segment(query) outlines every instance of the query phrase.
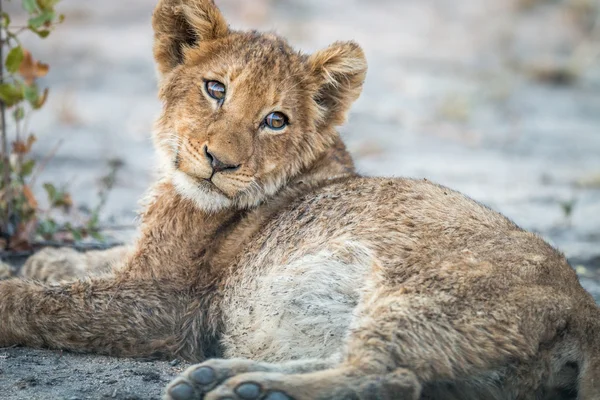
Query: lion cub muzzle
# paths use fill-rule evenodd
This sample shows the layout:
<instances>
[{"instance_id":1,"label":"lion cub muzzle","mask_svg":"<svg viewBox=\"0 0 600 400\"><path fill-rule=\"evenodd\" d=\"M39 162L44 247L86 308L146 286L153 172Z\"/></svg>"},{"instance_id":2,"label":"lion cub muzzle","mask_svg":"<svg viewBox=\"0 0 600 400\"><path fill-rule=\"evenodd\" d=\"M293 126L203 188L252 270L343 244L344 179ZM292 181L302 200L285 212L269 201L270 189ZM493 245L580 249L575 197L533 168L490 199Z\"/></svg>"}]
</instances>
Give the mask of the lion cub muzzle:
<instances>
[{"instance_id":1,"label":"lion cub muzzle","mask_svg":"<svg viewBox=\"0 0 600 400\"><path fill-rule=\"evenodd\" d=\"M221 161L218 157L209 150L207 144L204 147L204 153L206 157L209 161L213 171L211 178L216 173L224 171L233 171L238 170L241 164L236 165L229 163Z\"/></svg>"},{"instance_id":2,"label":"lion cub muzzle","mask_svg":"<svg viewBox=\"0 0 600 400\"><path fill-rule=\"evenodd\" d=\"M247 189L253 178L254 172L242 161L246 158L231 151L217 140L200 140L188 137L181 141L176 159L175 166L178 170L186 174L202 188L206 190L216 190L230 198Z\"/></svg>"}]
</instances>

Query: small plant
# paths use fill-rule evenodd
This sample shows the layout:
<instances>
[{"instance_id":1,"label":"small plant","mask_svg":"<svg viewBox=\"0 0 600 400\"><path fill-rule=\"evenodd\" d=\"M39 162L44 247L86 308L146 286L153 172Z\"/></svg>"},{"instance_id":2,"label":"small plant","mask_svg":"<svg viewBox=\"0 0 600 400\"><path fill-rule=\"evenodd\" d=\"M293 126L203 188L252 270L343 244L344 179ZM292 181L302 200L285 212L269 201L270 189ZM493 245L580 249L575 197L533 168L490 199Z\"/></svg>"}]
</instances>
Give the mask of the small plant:
<instances>
[{"instance_id":1,"label":"small plant","mask_svg":"<svg viewBox=\"0 0 600 400\"><path fill-rule=\"evenodd\" d=\"M570 221L572 215L574 210L577 203L577 198L573 198L569 200L561 201L559 204L563 212L563 214L566 220Z\"/></svg>"},{"instance_id":2,"label":"small plant","mask_svg":"<svg viewBox=\"0 0 600 400\"><path fill-rule=\"evenodd\" d=\"M35 59L29 51L23 47L19 36L27 32L32 33L43 39L49 36L59 23L65 18L54 10L59 0L22 0L22 7L26 11L28 18L25 24L20 26L12 24L10 15L2 10L2 0L0 0L0 59L3 63L0 67L0 115L2 142L2 155L0 159L0 251L31 250L36 239L67 241L78 241L88 235L101 240L98 224L98 214L106 199L106 194L114 183L118 165L111 166L110 181L104 187L99 205L80 223L75 225L70 222L57 222L54 217L58 213L70 215L73 205L72 199L65 187L58 188L54 183L42 183L48 199L48 208L42 210L33 192L37 177L52 154L38 165L31 155L31 150L36 141L36 136L29 131L29 119L32 112L43 107L48 97L49 92L48 88L40 88L37 81L48 73L49 66ZM10 128L14 133L14 140L9 141L9 117L12 121Z\"/></svg>"}]
</instances>

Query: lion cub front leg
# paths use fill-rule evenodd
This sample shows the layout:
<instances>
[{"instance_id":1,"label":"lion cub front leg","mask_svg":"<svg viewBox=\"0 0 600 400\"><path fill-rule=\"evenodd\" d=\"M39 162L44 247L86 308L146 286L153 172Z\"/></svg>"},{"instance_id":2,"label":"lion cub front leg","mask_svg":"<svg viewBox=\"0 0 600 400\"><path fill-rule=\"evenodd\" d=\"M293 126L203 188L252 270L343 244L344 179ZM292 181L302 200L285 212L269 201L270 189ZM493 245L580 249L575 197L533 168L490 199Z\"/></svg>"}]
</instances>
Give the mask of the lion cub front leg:
<instances>
[{"instance_id":1,"label":"lion cub front leg","mask_svg":"<svg viewBox=\"0 0 600 400\"><path fill-rule=\"evenodd\" d=\"M112 272L112 268L124 260L131 248L127 246L119 246L106 250L97 250L84 252L80 252L73 249L65 247L59 248L45 248L28 258L21 271L21 277L47 283L56 283L73 281L87 277L108 275Z\"/></svg>"},{"instance_id":2,"label":"lion cub front leg","mask_svg":"<svg viewBox=\"0 0 600 400\"><path fill-rule=\"evenodd\" d=\"M255 361L247 359L214 359L189 367L182 375L171 382L167 389L167 399L187 399L198 398L216 387L228 379L237 375L253 372L269 372L292 374L319 371L331 368L337 364L333 358L327 359L312 359L293 361L276 364Z\"/></svg>"},{"instance_id":3,"label":"lion cub front leg","mask_svg":"<svg viewBox=\"0 0 600 400\"><path fill-rule=\"evenodd\" d=\"M0 281L0 347L16 345L62 349L80 352L90 352L118 356L152 356L175 357L182 338L180 333L184 313L190 300L181 290L181 285L170 281L135 281L110 277L112 278L96 278L54 285L45 285L38 282L15 279Z\"/></svg>"},{"instance_id":4,"label":"lion cub front leg","mask_svg":"<svg viewBox=\"0 0 600 400\"><path fill-rule=\"evenodd\" d=\"M168 386L165 395L165 400L224 400L228 399L245 400L307 400L320 399L337 400L358 398L371 400L418 399L422 388L413 372L402 368L386 373L375 375L366 374L359 368L339 364L331 360L303 360L277 364L271 364L238 359L210 360L204 363L192 366Z\"/></svg>"}]
</instances>

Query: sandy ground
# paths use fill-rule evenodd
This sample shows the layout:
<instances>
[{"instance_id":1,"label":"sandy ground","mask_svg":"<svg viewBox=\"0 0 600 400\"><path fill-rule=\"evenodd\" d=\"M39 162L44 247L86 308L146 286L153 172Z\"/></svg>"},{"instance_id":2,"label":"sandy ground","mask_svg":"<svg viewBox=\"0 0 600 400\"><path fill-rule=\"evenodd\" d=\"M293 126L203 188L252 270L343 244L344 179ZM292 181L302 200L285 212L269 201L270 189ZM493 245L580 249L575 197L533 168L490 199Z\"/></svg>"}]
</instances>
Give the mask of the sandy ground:
<instances>
[{"instance_id":1,"label":"sandy ground","mask_svg":"<svg viewBox=\"0 0 600 400\"><path fill-rule=\"evenodd\" d=\"M523 227L535 231L566 253L580 274L584 286L599 300L600 236L600 88L598 0L476 0L371 0L217 0L234 28L275 29L302 50L311 51L339 39L354 39L364 47L370 66L365 89L342 132L363 174L426 178L461 191L503 213ZM103 225L120 227L110 232L117 241L133 237L136 202L152 179L153 153L149 139L153 121L160 107L151 55L152 36L149 22L154 0L63 0L60 6L67 20L46 42L26 40L35 57L51 64L51 72L44 82L52 88L49 103L31 122L39 139L34 151L39 159L62 143L40 178L68 184L78 205L94 206L99 178L106 172L108 159L118 158L125 163L103 214ZM158 398L166 382L183 367L165 362L145 362L24 349L0 349L0 399L45 399Z\"/></svg>"},{"instance_id":2,"label":"sandy ground","mask_svg":"<svg viewBox=\"0 0 600 400\"><path fill-rule=\"evenodd\" d=\"M188 364L175 360L168 362L155 362L125 359L116 359L102 356L76 355L59 352L14 348L15 349L0 349L0 399L6 400L13 399L49 400L53 399L76 400L91 399L148 400L161 398L163 387Z\"/></svg>"}]
</instances>

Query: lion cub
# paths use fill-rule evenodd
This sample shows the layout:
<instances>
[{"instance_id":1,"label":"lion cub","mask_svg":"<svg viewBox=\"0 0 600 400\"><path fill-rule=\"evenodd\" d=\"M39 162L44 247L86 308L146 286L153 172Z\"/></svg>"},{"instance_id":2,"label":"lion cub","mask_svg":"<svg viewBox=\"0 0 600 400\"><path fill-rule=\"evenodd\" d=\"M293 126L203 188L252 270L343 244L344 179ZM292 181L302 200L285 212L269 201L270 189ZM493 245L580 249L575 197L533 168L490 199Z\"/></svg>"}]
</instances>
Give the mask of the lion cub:
<instances>
[{"instance_id":1,"label":"lion cub","mask_svg":"<svg viewBox=\"0 0 600 400\"><path fill-rule=\"evenodd\" d=\"M126 356L178 356L197 361L220 357L191 367L166 388L167 400L213 399L276 400L343 399L538 399L566 395L587 399L600 399L600 312L563 256L535 235L522 230L507 219L456 192L426 181L360 177L334 127L342 123L352 102L359 96L367 68L362 49L353 42L339 42L308 56L298 52L276 35L231 30L211 0L160 0L153 17L155 40L154 52L160 76L160 97L165 105L155 129L155 146L162 157L161 176L148 197L139 239L131 252L115 251L116 265L108 274L103 261L95 272L90 258L71 256L78 264L72 278L88 274L89 278L52 285L17 279L0 282L0 346L25 345ZM42 252L25 269L35 278L45 267Z\"/></svg>"}]
</instances>

